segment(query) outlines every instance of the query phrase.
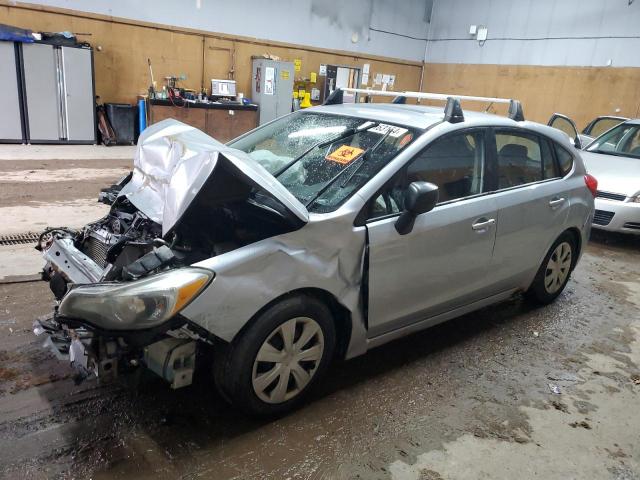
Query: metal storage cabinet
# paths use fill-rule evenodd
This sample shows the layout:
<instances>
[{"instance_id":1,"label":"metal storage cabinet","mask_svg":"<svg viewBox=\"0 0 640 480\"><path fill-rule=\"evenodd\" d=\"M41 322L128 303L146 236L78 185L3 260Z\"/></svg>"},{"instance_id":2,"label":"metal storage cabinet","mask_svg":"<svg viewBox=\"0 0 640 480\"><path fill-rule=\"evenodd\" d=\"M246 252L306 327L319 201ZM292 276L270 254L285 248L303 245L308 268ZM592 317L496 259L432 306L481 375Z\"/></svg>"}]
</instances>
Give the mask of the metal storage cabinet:
<instances>
[{"instance_id":1,"label":"metal storage cabinet","mask_svg":"<svg viewBox=\"0 0 640 480\"><path fill-rule=\"evenodd\" d=\"M71 142L87 142L94 143L96 139L95 110L95 100L93 78L92 50L87 48L60 47L63 70L64 84L64 97L66 102L63 106L66 114L65 122L67 130L66 138Z\"/></svg>"},{"instance_id":2,"label":"metal storage cabinet","mask_svg":"<svg viewBox=\"0 0 640 480\"><path fill-rule=\"evenodd\" d=\"M3 82L3 92L2 113L0 116L0 143L23 143L25 140L23 128L19 70L18 54L17 52L18 46L12 42L0 41L0 76Z\"/></svg>"},{"instance_id":3,"label":"metal storage cabinet","mask_svg":"<svg viewBox=\"0 0 640 480\"><path fill-rule=\"evenodd\" d=\"M59 141L61 137L60 101L59 96L56 64L53 46L42 44L22 44L25 92L24 90L27 117L28 137L31 142L50 142Z\"/></svg>"},{"instance_id":4,"label":"metal storage cabinet","mask_svg":"<svg viewBox=\"0 0 640 480\"><path fill-rule=\"evenodd\" d=\"M62 47L35 43L22 45L22 65L24 80L23 102L24 100L28 141L32 143L96 143L96 133L92 52L90 48L74 47Z\"/></svg>"},{"instance_id":5,"label":"metal storage cabinet","mask_svg":"<svg viewBox=\"0 0 640 480\"><path fill-rule=\"evenodd\" d=\"M295 72L293 62L287 62L277 61L261 58L254 58L252 69L252 101L259 105L259 125L261 125L291 112L294 77Z\"/></svg>"}]
</instances>

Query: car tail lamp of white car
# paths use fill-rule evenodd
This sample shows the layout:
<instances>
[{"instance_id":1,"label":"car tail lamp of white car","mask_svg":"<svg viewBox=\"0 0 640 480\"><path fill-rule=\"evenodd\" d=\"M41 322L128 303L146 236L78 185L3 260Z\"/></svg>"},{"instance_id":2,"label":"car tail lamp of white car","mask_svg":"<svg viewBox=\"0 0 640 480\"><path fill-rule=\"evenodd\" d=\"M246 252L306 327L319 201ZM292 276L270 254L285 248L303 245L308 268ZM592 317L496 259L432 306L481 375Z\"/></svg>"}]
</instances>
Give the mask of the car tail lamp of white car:
<instances>
[{"instance_id":1,"label":"car tail lamp of white car","mask_svg":"<svg viewBox=\"0 0 640 480\"><path fill-rule=\"evenodd\" d=\"M595 198L597 194L598 181L595 177L589 174L585 174L584 176L584 180L587 187L593 196Z\"/></svg>"},{"instance_id":2,"label":"car tail lamp of white car","mask_svg":"<svg viewBox=\"0 0 640 480\"><path fill-rule=\"evenodd\" d=\"M202 292L215 275L211 271L199 268L188 267L154 275L141 280L127 283L106 283L90 285L81 285L71 289L61 302L58 314L65 317L84 320L105 330L139 330L159 326L177 314Z\"/></svg>"}]
</instances>

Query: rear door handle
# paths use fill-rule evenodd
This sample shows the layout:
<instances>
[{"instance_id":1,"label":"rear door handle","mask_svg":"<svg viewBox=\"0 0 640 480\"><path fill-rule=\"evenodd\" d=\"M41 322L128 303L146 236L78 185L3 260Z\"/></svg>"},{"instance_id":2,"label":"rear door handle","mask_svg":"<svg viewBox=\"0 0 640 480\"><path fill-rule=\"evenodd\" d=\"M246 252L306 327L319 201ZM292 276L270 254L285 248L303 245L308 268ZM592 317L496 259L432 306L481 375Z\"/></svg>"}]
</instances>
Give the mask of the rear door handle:
<instances>
[{"instance_id":1,"label":"rear door handle","mask_svg":"<svg viewBox=\"0 0 640 480\"><path fill-rule=\"evenodd\" d=\"M556 197L549 201L549 206L553 209L554 209L560 206L565 202L565 198L562 197L558 198Z\"/></svg>"},{"instance_id":2,"label":"rear door handle","mask_svg":"<svg viewBox=\"0 0 640 480\"><path fill-rule=\"evenodd\" d=\"M478 231L482 232L488 230L488 228L496 223L495 219L489 219L481 218L473 224L472 223L472 228L474 231Z\"/></svg>"}]
</instances>

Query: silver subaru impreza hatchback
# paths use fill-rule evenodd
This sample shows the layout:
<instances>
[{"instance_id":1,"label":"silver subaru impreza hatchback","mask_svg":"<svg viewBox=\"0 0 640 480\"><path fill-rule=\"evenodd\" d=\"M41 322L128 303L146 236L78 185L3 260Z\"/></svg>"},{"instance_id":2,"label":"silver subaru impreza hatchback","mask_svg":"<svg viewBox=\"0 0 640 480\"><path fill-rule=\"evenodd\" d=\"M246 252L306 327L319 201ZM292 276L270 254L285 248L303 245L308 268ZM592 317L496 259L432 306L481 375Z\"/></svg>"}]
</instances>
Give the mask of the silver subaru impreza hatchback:
<instances>
[{"instance_id":1,"label":"silver subaru impreza hatchback","mask_svg":"<svg viewBox=\"0 0 640 480\"><path fill-rule=\"evenodd\" d=\"M106 216L77 230L64 227L46 229L37 244L46 262L43 275L57 300L53 314L36 322L33 330L73 364L78 381L88 377L111 379L128 370L146 367L177 388L191 384L195 368L211 368L213 380L224 398L253 415L281 414L297 405L325 372L332 359L357 357L370 348L521 293L540 304L550 303L562 292L589 236L597 185L565 133L524 119L518 101L405 92L392 103L342 104L340 89L321 106L293 113L258 128L224 146L195 128L170 119L147 128L140 138L131 174L99 195L111 208ZM463 111L459 102L468 100L510 104L508 117ZM446 101L445 109L404 104L407 97ZM389 92L353 91L368 96Z\"/></svg>"}]
</instances>

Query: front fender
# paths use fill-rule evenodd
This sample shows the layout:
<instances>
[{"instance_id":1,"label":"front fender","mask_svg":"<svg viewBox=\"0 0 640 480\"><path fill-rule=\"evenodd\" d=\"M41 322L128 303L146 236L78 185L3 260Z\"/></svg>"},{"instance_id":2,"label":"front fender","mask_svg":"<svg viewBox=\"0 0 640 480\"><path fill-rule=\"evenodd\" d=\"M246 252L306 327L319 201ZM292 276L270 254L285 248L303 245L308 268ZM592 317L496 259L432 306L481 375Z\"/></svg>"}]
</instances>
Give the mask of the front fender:
<instances>
[{"instance_id":1,"label":"front fender","mask_svg":"<svg viewBox=\"0 0 640 480\"><path fill-rule=\"evenodd\" d=\"M230 342L250 319L270 302L294 290L309 288L321 289L330 293L352 314L353 332L365 332L355 336L362 337L364 346L366 334L360 308L360 298L362 275L362 262L365 239L365 230L342 225L334 220L331 225L321 222L310 224L297 231L267 239L195 264L215 271L215 278L203 293L181 312L185 317L223 340Z\"/></svg>"}]
</instances>

